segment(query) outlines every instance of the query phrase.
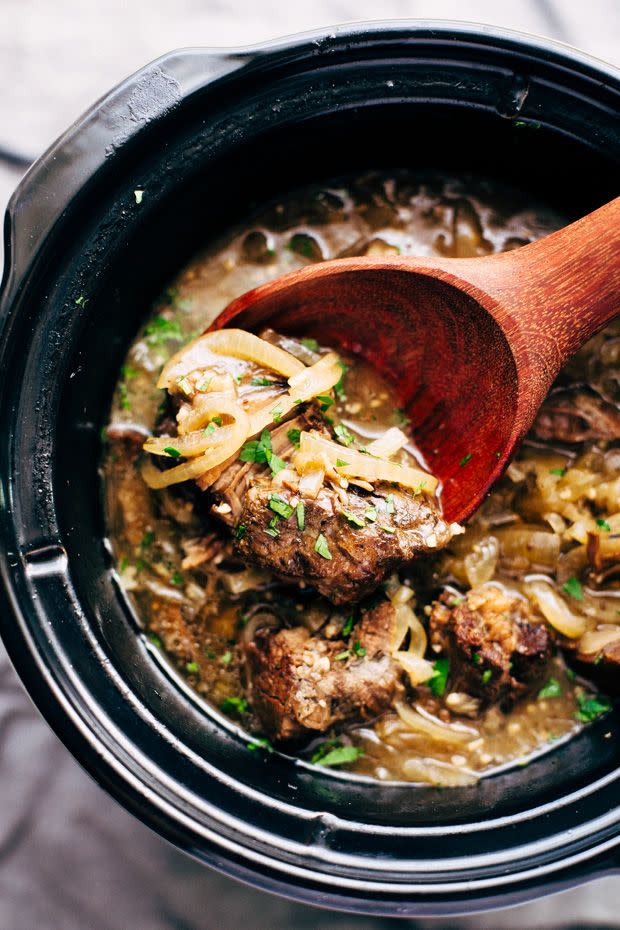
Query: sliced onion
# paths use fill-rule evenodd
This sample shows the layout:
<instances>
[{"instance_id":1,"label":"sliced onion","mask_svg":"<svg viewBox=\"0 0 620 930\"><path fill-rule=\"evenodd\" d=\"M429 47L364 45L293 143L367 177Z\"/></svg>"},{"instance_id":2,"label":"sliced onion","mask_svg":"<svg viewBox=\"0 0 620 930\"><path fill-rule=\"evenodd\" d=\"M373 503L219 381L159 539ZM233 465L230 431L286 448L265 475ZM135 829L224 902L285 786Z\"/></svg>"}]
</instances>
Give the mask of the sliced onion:
<instances>
[{"instance_id":1,"label":"sliced onion","mask_svg":"<svg viewBox=\"0 0 620 930\"><path fill-rule=\"evenodd\" d=\"M580 653L587 655L598 653L602 649L609 644L613 642L620 641L620 627L606 626L595 630L584 633L579 642L578 647Z\"/></svg>"},{"instance_id":2,"label":"sliced onion","mask_svg":"<svg viewBox=\"0 0 620 930\"><path fill-rule=\"evenodd\" d=\"M421 733L438 742L450 745L464 745L479 735L475 730L452 724L445 724L436 719L431 720L421 714L415 709L397 700L394 705L397 714L410 730Z\"/></svg>"},{"instance_id":3,"label":"sliced onion","mask_svg":"<svg viewBox=\"0 0 620 930\"><path fill-rule=\"evenodd\" d=\"M309 469L319 467L336 470L338 474L353 478L358 477L373 481L385 481L397 483L403 486L418 490L423 488L425 493L433 494L438 485L437 478L419 469L406 466L400 466L395 463L358 452L321 437L314 433L303 431L300 437L300 448L293 460L296 468L302 474ZM346 460L346 464L337 466L339 460Z\"/></svg>"},{"instance_id":4,"label":"sliced onion","mask_svg":"<svg viewBox=\"0 0 620 930\"><path fill-rule=\"evenodd\" d=\"M289 392L292 399L305 401L324 393L334 387L342 376L342 370L337 353L330 352L313 365L303 369L289 378Z\"/></svg>"},{"instance_id":5,"label":"sliced onion","mask_svg":"<svg viewBox=\"0 0 620 930\"><path fill-rule=\"evenodd\" d=\"M236 329L225 329L204 334L195 339L174 355L164 367L157 384L158 388L166 388L178 378L196 369L208 367L212 362L212 353L248 360L288 377L305 370L303 363L287 352L263 340L251 333Z\"/></svg>"},{"instance_id":6,"label":"sliced onion","mask_svg":"<svg viewBox=\"0 0 620 930\"><path fill-rule=\"evenodd\" d=\"M205 415L201 419L204 424L213 417L223 414L232 418L235 423L218 427L209 433L202 428L173 437L151 437L144 443L143 447L146 452L157 455L168 455L166 448L174 447L184 457L189 458L194 457L219 446L225 446L229 449L231 440L241 434L237 425L240 413L245 416L239 405L228 401L220 400L206 409Z\"/></svg>"},{"instance_id":7,"label":"sliced onion","mask_svg":"<svg viewBox=\"0 0 620 930\"><path fill-rule=\"evenodd\" d=\"M236 394L229 392L211 392L200 394L195 397L191 405L182 406L177 416L178 432L182 436L205 427L216 416L226 414L236 418L237 412L241 409L240 404L235 401Z\"/></svg>"},{"instance_id":8,"label":"sliced onion","mask_svg":"<svg viewBox=\"0 0 620 930\"><path fill-rule=\"evenodd\" d=\"M325 474L323 468L317 468L309 470L300 478L299 485L299 491L302 496L315 499L323 485Z\"/></svg>"},{"instance_id":9,"label":"sliced onion","mask_svg":"<svg viewBox=\"0 0 620 930\"><path fill-rule=\"evenodd\" d=\"M165 471L158 470L149 459L142 468L142 476L148 486L153 489L160 489L187 480L199 477L222 463L238 450L247 437L249 429L249 421L247 416L241 408L237 408L235 420L227 441L211 448L204 454L184 463Z\"/></svg>"},{"instance_id":10,"label":"sliced onion","mask_svg":"<svg viewBox=\"0 0 620 930\"><path fill-rule=\"evenodd\" d=\"M391 427L382 436L370 443L367 447L368 452L374 456L382 458L389 458L405 446L408 442L408 438L398 427Z\"/></svg>"},{"instance_id":11,"label":"sliced onion","mask_svg":"<svg viewBox=\"0 0 620 930\"><path fill-rule=\"evenodd\" d=\"M549 583L539 580L532 580L526 586L526 593L531 596L547 621L562 634L572 639L576 639L583 635L586 629L586 618L581 615L574 614L563 599L553 588Z\"/></svg>"},{"instance_id":12,"label":"sliced onion","mask_svg":"<svg viewBox=\"0 0 620 930\"><path fill-rule=\"evenodd\" d=\"M409 652L397 651L393 653L393 657L403 668L407 673L412 685L416 686L426 681L433 676L434 668L433 664L427 660Z\"/></svg>"}]
</instances>

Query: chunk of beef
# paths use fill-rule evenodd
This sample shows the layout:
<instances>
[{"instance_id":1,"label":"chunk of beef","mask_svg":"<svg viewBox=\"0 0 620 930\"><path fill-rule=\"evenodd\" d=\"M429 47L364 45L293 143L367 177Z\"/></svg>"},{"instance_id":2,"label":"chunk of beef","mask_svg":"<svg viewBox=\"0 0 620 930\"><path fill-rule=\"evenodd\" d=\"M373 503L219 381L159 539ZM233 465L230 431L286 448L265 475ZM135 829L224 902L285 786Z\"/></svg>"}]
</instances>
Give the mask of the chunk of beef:
<instances>
[{"instance_id":1,"label":"chunk of beef","mask_svg":"<svg viewBox=\"0 0 620 930\"><path fill-rule=\"evenodd\" d=\"M575 667L583 677L593 682L605 692L616 695L620 693L620 638L613 638L592 652L585 652L579 640L569 640L561 638L558 642L570 665L575 665Z\"/></svg>"},{"instance_id":2,"label":"chunk of beef","mask_svg":"<svg viewBox=\"0 0 620 930\"><path fill-rule=\"evenodd\" d=\"M480 698L483 703L499 703L504 709L508 709L541 681L552 650L551 636L541 619L538 623L528 602L508 595L494 587L483 587L471 590L464 598L455 598L445 592L433 606L430 617L430 633L432 646L448 656L450 667L450 688L454 691L467 693Z\"/></svg>"},{"instance_id":3,"label":"chunk of beef","mask_svg":"<svg viewBox=\"0 0 620 930\"><path fill-rule=\"evenodd\" d=\"M620 438L620 410L593 391L583 388L570 388L553 392L544 403L533 426L533 431L537 438L548 441L575 443L596 439L611 440Z\"/></svg>"},{"instance_id":4,"label":"chunk of beef","mask_svg":"<svg viewBox=\"0 0 620 930\"><path fill-rule=\"evenodd\" d=\"M351 633L349 645L342 639L330 640L320 635L311 635L306 627L259 630L246 648L246 664L252 706L267 734L276 740L291 740L326 731L335 723L349 719L366 719L378 715L391 705L400 680L399 669L389 656L395 631L395 609L387 602L366 612Z\"/></svg>"},{"instance_id":5,"label":"chunk of beef","mask_svg":"<svg viewBox=\"0 0 620 930\"><path fill-rule=\"evenodd\" d=\"M309 583L335 604L355 602L374 591L387 575L424 552L433 551L448 543L451 535L450 528L442 519L432 499L422 494L414 495L380 484L372 494L348 488L346 504L332 487L324 486L315 499L301 497L295 492L282 488L278 489L279 498L292 507L302 498L304 508L303 530L295 514L278 522L275 537L267 532L274 514L270 504L274 488L271 480L260 480L247 489L238 524L244 527L244 534L236 543L236 550L242 559L266 569L290 581Z\"/></svg>"},{"instance_id":6,"label":"chunk of beef","mask_svg":"<svg viewBox=\"0 0 620 930\"><path fill-rule=\"evenodd\" d=\"M372 592L388 574L422 553L436 550L447 544L452 534L451 528L442 518L434 499L423 493L416 494L386 485L378 485L374 492L367 492L351 484L346 493L326 483L315 498L301 496L294 485L287 486L271 475L265 466L241 462L237 459L221 475L210 490L217 502L212 511L233 528L243 526L235 541L235 551L246 562L276 574L287 581L309 583L335 604L355 602ZM287 435L292 428L325 430L322 421L310 410L271 431L272 447L276 456L285 457L294 450ZM299 520L296 512L270 526L275 514L271 504L274 493L284 505L294 509L300 500L303 505L303 520ZM318 536L324 536L326 547L317 547Z\"/></svg>"}]
</instances>

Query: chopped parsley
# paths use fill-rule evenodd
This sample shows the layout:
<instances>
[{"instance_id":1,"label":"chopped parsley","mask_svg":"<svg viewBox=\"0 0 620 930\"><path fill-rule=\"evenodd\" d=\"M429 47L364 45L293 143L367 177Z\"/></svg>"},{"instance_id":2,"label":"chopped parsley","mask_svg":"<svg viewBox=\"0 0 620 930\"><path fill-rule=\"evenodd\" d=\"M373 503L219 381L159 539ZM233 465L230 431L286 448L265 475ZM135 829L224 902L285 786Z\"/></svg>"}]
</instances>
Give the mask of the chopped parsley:
<instances>
[{"instance_id":1,"label":"chopped parsley","mask_svg":"<svg viewBox=\"0 0 620 930\"><path fill-rule=\"evenodd\" d=\"M589 696L585 694L577 694L578 711L575 714L576 719L585 723L591 722L611 710L611 704L605 697L599 696Z\"/></svg>"},{"instance_id":2,"label":"chopped parsley","mask_svg":"<svg viewBox=\"0 0 620 930\"><path fill-rule=\"evenodd\" d=\"M375 522L377 519L377 511L375 507L368 507L364 512L364 516L368 522Z\"/></svg>"},{"instance_id":3,"label":"chopped parsley","mask_svg":"<svg viewBox=\"0 0 620 930\"><path fill-rule=\"evenodd\" d=\"M208 425L204 430L205 435L210 435L214 433L216 429L216 423L212 422L208 424Z\"/></svg>"},{"instance_id":4,"label":"chopped parsley","mask_svg":"<svg viewBox=\"0 0 620 930\"><path fill-rule=\"evenodd\" d=\"M251 386L271 386L275 383L271 379L264 377L253 377L250 382Z\"/></svg>"},{"instance_id":5,"label":"chopped parsley","mask_svg":"<svg viewBox=\"0 0 620 930\"><path fill-rule=\"evenodd\" d=\"M182 454L179 450L171 446L163 448L164 453L173 458L176 459L180 458Z\"/></svg>"},{"instance_id":6,"label":"chopped parsley","mask_svg":"<svg viewBox=\"0 0 620 930\"><path fill-rule=\"evenodd\" d=\"M225 665L229 665L231 663L233 656L232 651L228 650L221 656L220 660L221 664Z\"/></svg>"},{"instance_id":7,"label":"chopped parsley","mask_svg":"<svg viewBox=\"0 0 620 930\"><path fill-rule=\"evenodd\" d=\"M556 476L563 477L566 473L566 468L562 467L555 467L557 468L553 468L549 469L549 473Z\"/></svg>"},{"instance_id":8,"label":"chopped parsley","mask_svg":"<svg viewBox=\"0 0 620 930\"><path fill-rule=\"evenodd\" d=\"M381 529L389 534L395 534L397 530L393 527L383 524L378 524L378 525Z\"/></svg>"},{"instance_id":9,"label":"chopped parsley","mask_svg":"<svg viewBox=\"0 0 620 930\"><path fill-rule=\"evenodd\" d=\"M204 650L204 654L208 659L212 660L215 659L216 655L214 651L211 649L207 647L206 646Z\"/></svg>"},{"instance_id":10,"label":"chopped parsley","mask_svg":"<svg viewBox=\"0 0 620 930\"><path fill-rule=\"evenodd\" d=\"M334 432L339 442L345 446L349 446L354 442L354 438L351 432L343 424L339 424L334 428Z\"/></svg>"},{"instance_id":11,"label":"chopped parsley","mask_svg":"<svg viewBox=\"0 0 620 930\"><path fill-rule=\"evenodd\" d=\"M131 404L129 400L127 384L125 382L121 382L118 389L119 391L119 397L121 409L126 410L131 410Z\"/></svg>"},{"instance_id":12,"label":"chopped parsley","mask_svg":"<svg viewBox=\"0 0 620 930\"><path fill-rule=\"evenodd\" d=\"M467 453L460 461L459 463L460 467L463 467L472 459L473 453Z\"/></svg>"},{"instance_id":13,"label":"chopped parsley","mask_svg":"<svg viewBox=\"0 0 620 930\"><path fill-rule=\"evenodd\" d=\"M347 510L342 510L341 513L350 524L357 527L365 527L365 521L353 513Z\"/></svg>"},{"instance_id":14,"label":"chopped parsley","mask_svg":"<svg viewBox=\"0 0 620 930\"><path fill-rule=\"evenodd\" d=\"M339 400L345 400L346 398L344 391L344 378L346 374L349 369L347 365L339 359L338 364L342 371L341 377L333 388L334 392Z\"/></svg>"},{"instance_id":15,"label":"chopped parsley","mask_svg":"<svg viewBox=\"0 0 620 930\"><path fill-rule=\"evenodd\" d=\"M556 678L550 677L548 681L538 693L538 699L553 698L560 697L562 694L562 687Z\"/></svg>"},{"instance_id":16,"label":"chopped parsley","mask_svg":"<svg viewBox=\"0 0 620 930\"><path fill-rule=\"evenodd\" d=\"M438 697L442 697L446 690L449 671L449 663L447 658L439 658L433 664L433 673L429 679L425 682L430 688L433 694Z\"/></svg>"},{"instance_id":17,"label":"chopped parsley","mask_svg":"<svg viewBox=\"0 0 620 930\"><path fill-rule=\"evenodd\" d=\"M354 624L354 618L351 614L347 619L342 629L342 636L346 638L351 634Z\"/></svg>"},{"instance_id":18,"label":"chopped parsley","mask_svg":"<svg viewBox=\"0 0 620 930\"><path fill-rule=\"evenodd\" d=\"M352 652L348 649L341 652L334 657L335 661L344 661L350 657L351 653Z\"/></svg>"},{"instance_id":19,"label":"chopped parsley","mask_svg":"<svg viewBox=\"0 0 620 930\"><path fill-rule=\"evenodd\" d=\"M218 415L211 418L211 423L215 424L216 426L221 427L223 424L223 420L221 416Z\"/></svg>"},{"instance_id":20,"label":"chopped parsley","mask_svg":"<svg viewBox=\"0 0 620 930\"><path fill-rule=\"evenodd\" d=\"M482 662L482 658L479 653L479 652L475 651L472 655L473 660L475 665L480 665Z\"/></svg>"},{"instance_id":21,"label":"chopped parsley","mask_svg":"<svg viewBox=\"0 0 620 930\"><path fill-rule=\"evenodd\" d=\"M149 632L148 637L151 643L157 647L160 648L162 647L162 642L158 635Z\"/></svg>"},{"instance_id":22,"label":"chopped parsley","mask_svg":"<svg viewBox=\"0 0 620 930\"><path fill-rule=\"evenodd\" d=\"M353 645L353 650L356 655L360 658L366 657L366 648L362 646L358 639Z\"/></svg>"},{"instance_id":23,"label":"chopped parsley","mask_svg":"<svg viewBox=\"0 0 620 930\"><path fill-rule=\"evenodd\" d=\"M490 668L484 670L483 674L481 679L483 684L486 685L491 680L493 672Z\"/></svg>"},{"instance_id":24,"label":"chopped parsley","mask_svg":"<svg viewBox=\"0 0 620 930\"><path fill-rule=\"evenodd\" d=\"M275 424L279 424L281 422L283 414L283 409L280 403L270 411L272 419Z\"/></svg>"},{"instance_id":25,"label":"chopped parsley","mask_svg":"<svg viewBox=\"0 0 620 930\"><path fill-rule=\"evenodd\" d=\"M423 480L413 489L413 495L415 496L423 491L423 490L426 486L427 481Z\"/></svg>"},{"instance_id":26,"label":"chopped parsley","mask_svg":"<svg viewBox=\"0 0 620 930\"><path fill-rule=\"evenodd\" d=\"M336 459L336 468L339 468L346 467L349 463L340 459Z\"/></svg>"},{"instance_id":27,"label":"chopped parsley","mask_svg":"<svg viewBox=\"0 0 620 930\"><path fill-rule=\"evenodd\" d=\"M228 697L223 700L220 705L220 709L225 713L241 716L247 712L248 706L248 702L245 698L236 696Z\"/></svg>"},{"instance_id":28,"label":"chopped parsley","mask_svg":"<svg viewBox=\"0 0 620 930\"><path fill-rule=\"evenodd\" d=\"M171 583L176 586L182 585L183 581L183 577L181 573L176 570L171 577Z\"/></svg>"},{"instance_id":29,"label":"chopped parsley","mask_svg":"<svg viewBox=\"0 0 620 930\"><path fill-rule=\"evenodd\" d=\"M271 520L267 528L265 529L265 533L273 538L279 537L279 531L277 527L278 517L274 516Z\"/></svg>"},{"instance_id":30,"label":"chopped parsley","mask_svg":"<svg viewBox=\"0 0 620 930\"><path fill-rule=\"evenodd\" d=\"M122 574L123 573L125 572L129 565L129 560L127 557L123 557L119 565L119 570Z\"/></svg>"},{"instance_id":31,"label":"chopped parsley","mask_svg":"<svg viewBox=\"0 0 620 930\"><path fill-rule=\"evenodd\" d=\"M75 301L76 306L85 307L89 301L89 299L87 298L82 294L81 293Z\"/></svg>"},{"instance_id":32,"label":"chopped parsley","mask_svg":"<svg viewBox=\"0 0 620 930\"><path fill-rule=\"evenodd\" d=\"M326 410L333 405L334 401L329 395L316 395L316 399L319 403L322 411Z\"/></svg>"},{"instance_id":33,"label":"chopped parsley","mask_svg":"<svg viewBox=\"0 0 620 930\"><path fill-rule=\"evenodd\" d=\"M186 376L182 376L176 379L176 383L186 397L190 397L192 392L192 387Z\"/></svg>"},{"instance_id":34,"label":"chopped parsley","mask_svg":"<svg viewBox=\"0 0 620 930\"><path fill-rule=\"evenodd\" d=\"M140 545L142 549L147 548L151 546L155 539L155 532L149 530L144 533Z\"/></svg>"},{"instance_id":35,"label":"chopped parsley","mask_svg":"<svg viewBox=\"0 0 620 930\"><path fill-rule=\"evenodd\" d=\"M183 336L180 325L177 321L168 319L162 316L156 316L147 325L144 331L148 344L152 346L161 346L166 344L170 340L179 342L183 340Z\"/></svg>"},{"instance_id":36,"label":"chopped parsley","mask_svg":"<svg viewBox=\"0 0 620 930\"><path fill-rule=\"evenodd\" d=\"M566 669L566 675L570 682L575 681L576 677L577 677L575 672L572 668L568 667Z\"/></svg>"},{"instance_id":37,"label":"chopped parsley","mask_svg":"<svg viewBox=\"0 0 620 930\"><path fill-rule=\"evenodd\" d=\"M246 526L242 524L237 526L235 533L235 539L239 540L243 539L246 533Z\"/></svg>"},{"instance_id":38,"label":"chopped parsley","mask_svg":"<svg viewBox=\"0 0 620 930\"><path fill-rule=\"evenodd\" d=\"M604 531L607 532L611 532L611 528L608 522L605 519L599 518L596 521L596 525Z\"/></svg>"},{"instance_id":39,"label":"chopped parsley","mask_svg":"<svg viewBox=\"0 0 620 930\"><path fill-rule=\"evenodd\" d=\"M280 458L273 453L270 433L268 429L264 429L259 439L246 442L241 449L239 457L241 461L248 462L252 462L260 464L265 463L269 464L271 470L274 475L286 467L286 463Z\"/></svg>"},{"instance_id":40,"label":"chopped parsley","mask_svg":"<svg viewBox=\"0 0 620 930\"><path fill-rule=\"evenodd\" d=\"M394 495L391 493L386 496L386 507L387 513L391 514L395 512Z\"/></svg>"},{"instance_id":41,"label":"chopped parsley","mask_svg":"<svg viewBox=\"0 0 620 930\"><path fill-rule=\"evenodd\" d=\"M401 408L396 408L394 412L395 417L399 426L406 427L410 425L410 420L405 413Z\"/></svg>"},{"instance_id":42,"label":"chopped parsley","mask_svg":"<svg viewBox=\"0 0 620 930\"><path fill-rule=\"evenodd\" d=\"M277 494L273 493L269 495L269 508L281 517L288 520L294 512L295 508L288 503L284 498Z\"/></svg>"},{"instance_id":43,"label":"chopped parsley","mask_svg":"<svg viewBox=\"0 0 620 930\"><path fill-rule=\"evenodd\" d=\"M355 761L365 753L358 747L349 745L345 746L341 745L338 741L328 741L320 745L311 758L311 763L326 766L335 766L350 763Z\"/></svg>"},{"instance_id":44,"label":"chopped parsley","mask_svg":"<svg viewBox=\"0 0 620 930\"><path fill-rule=\"evenodd\" d=\"M583 600L583 589L581 584L575 576L571 576L568 580L562 587L562 591L571 597L579 601Z\"/></svg>"},{"instance_id":45,"label":"chopped parsley","mask_svg":"<svg viewBox=\"0 0 620 930\"><path fill-rule=\"evenodd\" d=\"M194 661L186 663L185 667L188 672L194 674L199 672L199 664Z\"/></svg>"},{"instance_id":46,"label":"chopped parsley","mask_svg":"<svg viewBox=\"0 0 620 930\"><path fill-rule=\"evenodd\" d=\"M288 431L287 436L292 445L299 449L300 446L300 438L301 432L298 428L293 428Z\"/></svg>"},{"instance_id":47,"label":"chopped parsley","mask_svg":"<svg viewBox=\"0 0 620 930\"><path fill-rule=\"evenodd\" d=\"M319 352L319 344L316 339L310 338L302 338L301 341L301 345L307 349L314 352Z\"/></svg>"},{"instance_id":48,"label":"chopped parsley","mask_svg":"<svg viewBox=\"0 0 620 930\"><path fill-rule=\"evenodd\" d=\"M252 742L247 744L247 750L254 751L259 749L263 749L270 753L274 752L274 748L268 739L264 738L253 738Z\"/></svg>"},{"instance_id":49,"label":"chopped parsley","mask_svg":"<svg viewBox=\"0 0 620 930\"><path fill-rule=\"evenodd\" d=\"M452 597L448 603L449 606L454 607L458 606L462 603L464 602L465 598L461 596L454 596L456 597Z\"/></svg>"},{"instance_id":50,"label":"chopped parsley","mask_svg":"<svg viewBox=\"0 0 620 930\"><path fill-rule=\"evenodd\" d=\"M300 500L297 504L295 509L298 527L300 531L303 531L305 527L305 507L304 502Z\"/></svg>"},{"instance_id":51,"label":"chopped parsley","mask_svg":"<svg viewBox=\"0 0 620 930\"><path fill-rule=\"evenodd\" d=\"M332 556L325 537L322 533L318 535L314 548L316 552L324 558L328 560L332 560Z\"/></svg>"}]
</instances>

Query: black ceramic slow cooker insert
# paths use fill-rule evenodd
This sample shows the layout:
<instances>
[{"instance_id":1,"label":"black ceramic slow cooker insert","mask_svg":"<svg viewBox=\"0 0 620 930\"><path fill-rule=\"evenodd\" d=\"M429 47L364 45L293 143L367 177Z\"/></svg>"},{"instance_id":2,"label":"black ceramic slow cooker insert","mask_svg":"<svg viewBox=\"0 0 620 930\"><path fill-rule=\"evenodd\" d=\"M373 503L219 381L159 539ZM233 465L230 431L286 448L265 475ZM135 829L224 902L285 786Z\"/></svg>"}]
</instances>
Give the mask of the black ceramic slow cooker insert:
<instances>
[{"instance_id":1,"label":"black ceramic slow cooker insert","mask_svg":"<svg viewBox=\"0 0 620 930\"><path fill-rule=\"evenodd\" d=\"M94 106L31 169L12 198L6 221L6 265L0 301L1 442L1 570L6 601L0 622L7 649L31 696L72 753L99 782L142 820L207 864L263 888L323 906L394 915L439 914L504 905L618 868L619 829L618 782L620 751L617 712L524 767L513 767L464 789L384 783L315 768L278 754L248 753L242 734L205 707L156 658L114 580L105 538L98 475L101 436L120 363L152 300L196 249L270 198L302 184L364 169L433 169L495 177L576 217L617 196L620 161L620 73L556 43L470 26L410 22L349 28L236 51L191 50L171 53L134 75Z\"/></svg>"}]
</instances>

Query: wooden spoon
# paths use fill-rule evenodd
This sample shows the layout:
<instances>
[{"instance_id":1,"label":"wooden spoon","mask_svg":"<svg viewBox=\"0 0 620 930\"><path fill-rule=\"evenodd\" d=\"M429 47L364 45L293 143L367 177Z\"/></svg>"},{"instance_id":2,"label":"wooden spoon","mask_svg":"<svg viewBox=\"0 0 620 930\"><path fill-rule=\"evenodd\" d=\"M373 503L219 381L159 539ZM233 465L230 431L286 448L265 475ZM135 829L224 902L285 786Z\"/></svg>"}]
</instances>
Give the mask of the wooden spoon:
<instances>
[{"instance_id":1,"label":"wooden spoon","mask_svg":"<svg viewBox=\"0 0 620 930\"><path fill-rule=\"evenodd\" d=\"M394 386L429 468L443 482L443 508L447 519L460 521L472 514L507 465L525 435L561 366L591 337L620 312L620 201L620 197L588 216L532 244L504 253L473 259L394 257L364 257L334 260L306 266L244 294L222 312L212 327L233 326L256 331L266 326L291 335L312 335L325 345L340 347L370 360Z\"/></svg>"}]
</instances>

